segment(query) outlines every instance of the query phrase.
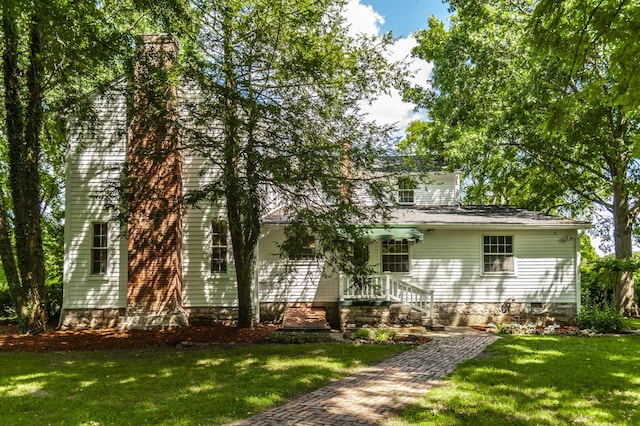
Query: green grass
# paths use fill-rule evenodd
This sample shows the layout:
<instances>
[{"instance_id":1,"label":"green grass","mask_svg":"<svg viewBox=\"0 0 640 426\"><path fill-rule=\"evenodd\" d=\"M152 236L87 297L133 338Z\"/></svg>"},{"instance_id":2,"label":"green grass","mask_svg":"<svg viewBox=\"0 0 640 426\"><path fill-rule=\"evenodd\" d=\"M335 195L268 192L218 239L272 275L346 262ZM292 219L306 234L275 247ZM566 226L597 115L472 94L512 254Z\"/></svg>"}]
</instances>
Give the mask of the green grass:
<instances>
[{"instance_id":1,"label":"green grass","mask_svg":"<svg viewBox=\"0 0 640 426\"><path fill-rule=\"evenodd\" d=\"M396 424L449 425L567 425L575 424L594 425L640 425L640 337L609 337L505 336L487 348L489 356L464 363L447 379L444 385L431 391L417 404L403 412Z\"/></svg>"},{"instance_id":2,"label":"green grass","mask_svg":"<svg viewBox=\"0 0 640 426\"><path fill-rule=\"evenodd\" d=\"M632 330L636 330L640 329L640 318L627 318L625 319L627 328Z\"/></svg>"},{"instance_id":3,"label":"green grass","mask_svg":"<svg viewBox=\"0 0 640 426\"><path fill-rule=\"evenodd\" d=\"M321 387L330 380L345 376L357 368L407 349L403 346L354 345L333 343L298 345L263 345L177 350L178 349L55 353L0 353L0 423L10 425L26 424L35 425L143 425L212 425L245 418L266 408L280 404L295 395Z\"/></svg>"}]
</instances>

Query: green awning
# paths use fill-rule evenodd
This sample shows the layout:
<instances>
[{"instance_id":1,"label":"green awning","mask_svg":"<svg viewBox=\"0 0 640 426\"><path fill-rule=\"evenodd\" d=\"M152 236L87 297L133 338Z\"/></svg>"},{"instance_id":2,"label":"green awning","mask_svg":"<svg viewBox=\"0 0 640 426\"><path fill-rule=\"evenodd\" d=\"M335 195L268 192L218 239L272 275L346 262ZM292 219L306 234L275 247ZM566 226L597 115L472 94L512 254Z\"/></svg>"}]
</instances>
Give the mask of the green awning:
<instances>
[{"instance_id":1,"label":"green awning","mask_svg":"<svg viewBox=\"0 0 640 426\"><path fill-rule=\"evenodd\" d=\"M365 236L370 239L375 240L401 240L405 239L418 242L424 240L424 234L414 227L391 227L389 228L369 228L365 229Z\"/></svg>"}]
</instances>

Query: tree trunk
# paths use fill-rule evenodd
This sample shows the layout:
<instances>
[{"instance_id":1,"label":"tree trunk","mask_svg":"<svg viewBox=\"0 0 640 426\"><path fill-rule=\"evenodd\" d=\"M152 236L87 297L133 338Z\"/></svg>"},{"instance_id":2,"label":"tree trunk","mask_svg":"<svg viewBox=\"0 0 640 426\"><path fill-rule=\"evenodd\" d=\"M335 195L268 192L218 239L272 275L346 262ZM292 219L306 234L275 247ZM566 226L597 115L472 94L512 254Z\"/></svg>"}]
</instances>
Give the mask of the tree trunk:
<instances>
[{"instance_id":1,"label":"tree trunk","mask_svg":"<svg viewBox=\"0 0 640 426\"><path fill-rule=\"evenodd\" d=\"M24 98L21 91L23 70L18 67L22 59L18 53L19 39L16 25L19 8L14 2L3 2L3 18L4 52L3 56L5 95L6 123L9 158L9 178L13 203L15 243L20 280L19 288L13 288L14 297L22 331L41 332L46 329L44 252L42 245L40 199L40 133L42 128L43 66L41 56L40 24L37 7L31 17L28 39L28 59L26 63L26 88ZM2 258L9 262L7 255ZM26 107L23 103L26 98Z\"/></svg>"},{"instance_id":2,"label":"tree trunk","mask_svg":"<svg viewBox=\"0 0 640 426\"><path fill-rule=\"evenodd\" d=\"M20 88L18 62L18 38L16 24L17 15L15 5L7 1L3 4L2 17L3 33L4 37L3 44L3 76L5 109L6 135L10 152L17 152L16 148L21 145L23 121L22 105L20 101ZM3 220L2 233L2 259L9 286L16 312L20 315L27 303L15 261L14 249L11 238L8 221ZM7 209L3 207L3 219L8 218ZM10 182L13 189L13 175L10 175ZM14 158L10 155L10 161Z\"/></svg>"},{"instance_id":3,"label":"tree trunk","mask_svg":"<svg viewBox=\"0 0 640 426\"><path fill-rule=\"evenodd\" d=\"M26 269L21 271L23 284L29 289L30 315L29 322L33 332L45 331L47 322L44 256L42 238L40 202L40 137L43 119L43 109L42 100L43 94L42 79L44 74L41 54L40 22L37 10L32 19L30 34L29 67L27 74L27 84L29 96L25 132L25 153L23 161L24 179L24 211L29 219L25 222L26 244L22 248L19 244L17 248L18 259L25 258Z\"/></svg>"},{"instance_id":4,"label":"tree trunk","mask_svg":"<svg viewBox=\"0 0 640 426\"><path fill-rule=\"evenodd\" d=\"M224 138L224 166L223 177L226 201L227 217L231 239L236 276L238 297L238 328L249 328L253 326L252 289L255 244L251 247L251 239L244 239L247 233L246 226L248 212L243 208L247 204L242 202L243 197L257 196L257 194L247 194L243 189L240 173L241 137L239 129L239 115L237 86L232 37L233 33L231 16L227 15L230 11L223 7L223 66L225 82L225 110L223 114Z\"/></svg>"},{"instance_id":5,"label":"tree trunk","mask_svg":"<svg viewBox=\"0 0 640 426\"><path fill-rule=\"evenodd\" d=\"M618 177L614 172L613 185L613 195L614 235L615 255L616 259L625 260L630 260L633 254L632 241L633 217L629 208L628 193L626 186L624 176ZM634 277L632 271L618 271L614 292L614 299L615 303L621 313L628 316L638 316L638 307L635 300L634 287Z\"/></svg>"},{"instance_id":6,"label":"tree trunk","mask_svg":"<svg viewBox=\"0 0 640 426\"><path fill-rule=\"evenodd\" d=\"M4 191L0 187L0 257L11 294L12 300L16 307L24 304L21 288L21 282L16 264L10 229L10 225L8 215L8 209L6 208Z\"/></svg>"}]
</instances>

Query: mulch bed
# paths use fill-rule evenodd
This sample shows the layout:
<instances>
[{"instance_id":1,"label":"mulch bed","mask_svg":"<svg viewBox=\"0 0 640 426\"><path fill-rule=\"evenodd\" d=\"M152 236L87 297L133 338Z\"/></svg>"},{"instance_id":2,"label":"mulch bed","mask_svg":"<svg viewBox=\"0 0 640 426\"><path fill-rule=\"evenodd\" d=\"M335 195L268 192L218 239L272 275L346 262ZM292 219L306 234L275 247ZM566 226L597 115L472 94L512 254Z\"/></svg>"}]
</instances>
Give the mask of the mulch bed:
<instances>
[{"instance_id":1,"label":"mulch bed","mask_svg":"<svg viewBox=\"0 0 640 426\"><path fill-rule=\"evenodd\" d=\"M206 326L188 326L180 328L154 331L105 329L93 330L57 330L35 335L19 334L16 327L12 324L0 325L0 352L39 352L62 351L85 351L175 346L187 342L198 344L249 344L261 342L278 328L276 325L262 325L249 329L241 329L231 326L218 325Z\"/></svg>"}]
</instances>

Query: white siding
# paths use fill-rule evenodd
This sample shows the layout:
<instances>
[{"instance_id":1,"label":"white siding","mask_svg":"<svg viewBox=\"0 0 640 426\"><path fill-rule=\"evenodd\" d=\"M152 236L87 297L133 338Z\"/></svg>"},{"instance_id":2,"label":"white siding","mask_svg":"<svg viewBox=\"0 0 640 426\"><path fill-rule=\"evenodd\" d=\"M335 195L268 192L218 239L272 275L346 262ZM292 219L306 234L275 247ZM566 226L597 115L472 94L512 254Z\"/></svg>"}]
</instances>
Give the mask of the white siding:
<instances>
[{"instance_id":1,"label":"white siding","mask_svg":"<svg viewBox=\"0 0 640 426\"><path fill-rule=\"evenodd\" d=\"M399 276L415 285L435 290L436 302L501 302L513 297L516 302L576 302L575 241L562 236L577 237L576 231L530 230L499 231L470 228L464 230L436 229L428 234L424 228L425 241L410 246L411 271ZM112 308L126 306L127 270L127 245L114 218L116 212L108 210L103 191L109 181L118 181L126 155L127 131L125 89L124 80L114 86L114 93L96 98L95 109L99 116L94 126L84 123L74 123L67 163L64 292L64 308ZM237 290L231 250L229 246L227 273L215 274L210 273L211 221L217 219L227 220L224 206L203 205L184 209L183 221L183 298L185 307L237 305ZM264 237L259 241L258 270L261 302L335 302L339 296L336 273L323 277L323 260L292 262L279 257L277 244L284 236L281 226L263 227ZM482 274L482 234L491 235L503 234L513 235L516 260L516 273L511 275L492 276ZM416 205L454 205L458 203L459 180L456 173L433 174L433 181L417 186L414 195ZM110 222L108 273L103 276L90 275L91 227L92 222ZM207 165L201 157L185 151L183 161L184 192L199 187L210 179L215 170L204 170ZM370 245L370 265L380 269L380 241Z\"/></svg>"},{"instance_id":2,"label":"white siding","mask_svg":"<svg viewBox=\"0 0 640 426\"><path fill-rule=\"evenodd\" d=\"M234 266L232 260L231 244L229 236L227 242L229 247L227 260L228 264L227 273L211 274L211 221L216 220L226 220L226 212L222 206L213 206L207 203L203 203L197 207L190 207L185 209L183 215L183 302L185 306L191 307L214 306L228 306L237 305L237 293ZM199 187L207 178L206 174L201 173L204 161L197 156L185 152L183 159L183 188L185 192L191 189Z\"/></svg>"},{"instance_id":3,"label":"white siding","mask_svg":"<svg viewBox=\"0 0 640 426\"><path fill-rule=\"evenodd\" d=\"M455 173L448 173L444 174L435 174L430 176L430 181L425 183L418 183L414 193L414 201L415 205L420 206L449 205L455 205L459 203L458 194L458 175Z\"/></svg>"},{"instance_id":4,"label":"white siding","mask_svg":"<svg viewBox=\"0 0 640 426\"><path fill-rule=\"evenodd\" d=\"M575 250L573 239L564 241L563 236L577 237L576 231L517 230L484 230L478 229L456 230L437 229L431 233L426 233L424 242L410 244L410 272L406 274L392 274L398 278L425 289L435 289L435 301L440 302L503 302L511 297L517 302L539 302L576 303ZM322 263L311 262L289 263L278 257L276 242L283 238L283 232L274 228L260 243L260 278L261 302L287 301L292 302L335 301L337 297L337 276L334 272L327 277L321 277ZM508 275L486 275L482 273L482 235L513 235L516 260L516 273ZM379 272L381 259L380 241L371 243L369 263Z\"/></svg>"},{"instance_id":5,"label":"white siding","mask_svg":"<svg viewBox=\"0 0 640 426\"><path fill-rule=\"evenodd\" d=\"M432 173L423 181L417 182L414 192L414 201L413 205L420 206L432 206L455 205L459 204L459 174L456 172L447 173L444 172L440 173ZM356 188L354 192L354 198L363 205L372 206L373 202L372 198L361 189Z\"/></svg>"},{"instance_id":6,"label":"white siding","mask_svg":"<svg viewBox=\"0 0 640 426\"><path fill-rule=\"evenodd\" d=\"M292 261L279 257L276 243L283 240L284 234L281 228L272 227L260 241L259 246L259 266L260 302L337 302L338 296L337 277L322 277L324 265L323 259L304 261Z\"/></svg>"},{"instance_id":7,"label":"white siding","mask_svg":"<svg viewBox=\"0 0 640 426\"><path fill-rule=\"evenodd\" d=\"M577 236L576 231L545 231L541 230L523 231L475 230L459 231L438 229L430 234L426 234L424 241L411 247L411 272L404 278L409 282L427 289L434 289L437 302L502 302L509 298L514 298L516 302L558 302L575 303L576 299L575 253L574 240L561 241L561 237L565 235ZM498 275L487 275L482 273L482 235L513 235L516 260L516 270L514 274Z\"/></svg>"},{"instance_id":8,"label":"white siding","mask_svg":"<svg viewBox=\"0 0 640 426\"><path fill-rule=\"evenodd\" d=\"M115 219L115 212L108 209L104 190L112 183L117 182L125 159L126 145L126 105L123 80L114 87L114 91L96 98L95 105L96 119L95 123L77 121L70 126L73 132L69 134L70 146L66 161L66 189L64 287L64 308L105 308L124 307L126 302L126 241L120 237L120 228ZM90 263L92 230L91 226L93 222L109 222L108 272L104 275L98 276L91 275Z\"/></svg>"}]
</instances>

